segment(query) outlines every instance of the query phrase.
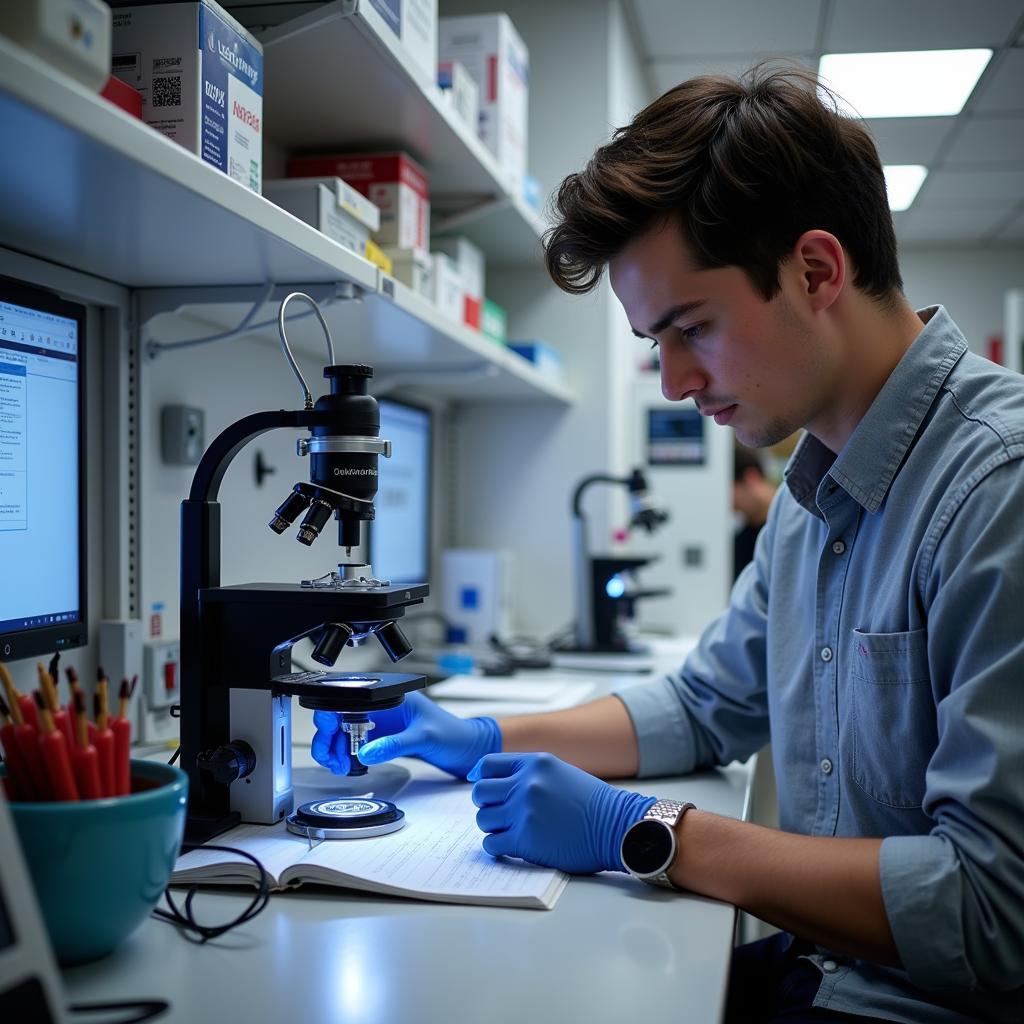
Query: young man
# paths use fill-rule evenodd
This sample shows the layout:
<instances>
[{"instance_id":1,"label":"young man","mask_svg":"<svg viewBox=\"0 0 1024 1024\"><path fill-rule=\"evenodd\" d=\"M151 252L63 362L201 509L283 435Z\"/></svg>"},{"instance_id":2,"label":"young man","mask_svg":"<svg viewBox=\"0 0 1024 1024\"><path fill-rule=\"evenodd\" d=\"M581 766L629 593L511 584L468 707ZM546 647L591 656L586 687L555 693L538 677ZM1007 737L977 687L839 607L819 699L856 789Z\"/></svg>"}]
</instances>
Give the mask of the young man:
<instances>
[{"instance_id":1,"label":"young man","mask_svg":"<svg viewBox=\"0 0 1024 1024\"><path fill-rule=\"evenodd\" d=\"M457 721L418 696L380 718L377 736L359 755L368 764L411 753L471 780L485 849L579 872L632 869L637 822L648 814L670 819L678 843L666 877L681 889L731 902L784 929L781 936L734 956L729 1021L783 1020L1020 1021L1024 993L1024 380L972 354L941 306L914 313L903 296L884 181L875 147L862 124L840 116L807 74L754 71L745 83L705 77L679 85L644 110L559 189L560 221L547 238L548 267L558 286L576 294L593 288L605 269L636 333L659 347L665 397L690 399L748 446L769 446L802 427L805 431L756 547L754 564L678 673L569 711L514 719ZM667 808L594 777L666 776L750 756L771 738L783 832L683 807ZM347 765L333 716L321 715L313 754L339 772Z\"/></svg>"}]
</instances>

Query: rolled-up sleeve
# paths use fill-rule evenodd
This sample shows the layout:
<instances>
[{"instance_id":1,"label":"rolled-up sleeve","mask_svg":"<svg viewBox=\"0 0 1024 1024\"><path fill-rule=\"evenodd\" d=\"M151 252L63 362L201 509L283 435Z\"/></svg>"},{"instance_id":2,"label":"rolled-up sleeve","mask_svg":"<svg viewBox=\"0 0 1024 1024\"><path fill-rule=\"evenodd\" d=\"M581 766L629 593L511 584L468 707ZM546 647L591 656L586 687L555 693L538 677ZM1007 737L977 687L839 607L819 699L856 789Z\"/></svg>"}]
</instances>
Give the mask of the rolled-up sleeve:
<instances>
[{"instance_id":1,"label":"rolled-up sleeve","mask_svg":"<svg viewBox=\"0 0 1024 1024\"><path fill-rule=\"evenodd\" d=\"M1024 466L1018 458L988 465L968 493L959 494L922 554L920 588L928 608L928 658L937 707L938 744L927 769L923 809L935 824L928 835L888 837L881 843L880 868L883 897L894 940L910 979L924 988L1007 992L1024 984L1024 523Z\"/></svg>"},{"instance_id":2,"label":"rolled-up sleeve","mask_svg":"<svg viewBox=\"0 0 1024 1024\"><path fill-rule=\"evenodd\" d=\"M769 742L769 723L766 687L766 641L769 556L774 517L773 513L757 538L754 560L736 580L727 609L705 629L698 644L677 673L617 691L632 719L639 750L639 777L673 775L745 759Z\"/></svg>"}]
</instances>

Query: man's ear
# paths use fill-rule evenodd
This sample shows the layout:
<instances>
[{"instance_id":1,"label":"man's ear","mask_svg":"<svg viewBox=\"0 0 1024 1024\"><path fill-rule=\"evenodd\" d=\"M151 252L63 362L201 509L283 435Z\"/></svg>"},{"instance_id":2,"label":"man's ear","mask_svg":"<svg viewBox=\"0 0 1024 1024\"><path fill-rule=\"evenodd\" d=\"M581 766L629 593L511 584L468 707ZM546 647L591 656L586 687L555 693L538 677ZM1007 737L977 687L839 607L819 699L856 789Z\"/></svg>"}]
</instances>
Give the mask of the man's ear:
<instances>
[{"instance_id":1,"label":"man's ear","mask_svg":"<svg viewBox=\"0 0 1024 1024\"><path fill-rule=\"evenodd\" d=\"M800 236L795 243L791 259L787 261L791 271L798 276L798 287L813 310L820 311L829 308L840 295L845 284L847 269L846 255L840 242L834 235L819 229L813 229Z\"/></svg>"}]
</instances>

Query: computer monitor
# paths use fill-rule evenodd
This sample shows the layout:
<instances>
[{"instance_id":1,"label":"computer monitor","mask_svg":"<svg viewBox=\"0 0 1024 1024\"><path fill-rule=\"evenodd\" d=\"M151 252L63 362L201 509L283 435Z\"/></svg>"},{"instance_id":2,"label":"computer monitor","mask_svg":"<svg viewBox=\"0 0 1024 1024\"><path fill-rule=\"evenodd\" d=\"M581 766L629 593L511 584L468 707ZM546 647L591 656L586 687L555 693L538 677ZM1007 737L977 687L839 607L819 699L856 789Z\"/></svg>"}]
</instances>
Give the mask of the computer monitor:
<instances>
[{"instance_id":1,"label":"computer monitor","mask_svg":"<svg viewBox=\"0 0 1024 1024\"><path fill-rule=\"evenodd\" d=\"M28 284L0 276L0 660L8 662L86 643L85 484L84 459L84 374L85 308Z\"/></svg>"},{"instance_id":2,"label":"computer monitor","mask_svg":"<svg viewBox=\"0 0 1024 1024\"><path fill-rule=\"evenodd\" d=\"M392 442L392 458L378 460L378 489L375 502L376 516L370 527L370 562L375 576L400 584L422 582L428 580L430 561L430 531L431 415L428 410L410 404L382 398L379 402L380 414L380 436Z\"/></svg>"}]
</instances>

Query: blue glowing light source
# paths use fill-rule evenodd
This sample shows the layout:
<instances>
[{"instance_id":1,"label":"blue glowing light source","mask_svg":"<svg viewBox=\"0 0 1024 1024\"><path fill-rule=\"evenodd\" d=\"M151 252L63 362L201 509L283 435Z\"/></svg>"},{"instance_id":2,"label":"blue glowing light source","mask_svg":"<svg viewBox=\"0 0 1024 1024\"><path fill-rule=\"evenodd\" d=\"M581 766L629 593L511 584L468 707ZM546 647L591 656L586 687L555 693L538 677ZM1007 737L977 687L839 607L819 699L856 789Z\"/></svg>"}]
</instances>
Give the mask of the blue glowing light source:
<instances>
[{"instance_id":1,"label":"blue glowing light source","mask_svg":"<svg viewBox=\"0 0 1024 1024\"><path fill-rule=\"evenodd\" d=\"M619 575L614 575L606 582L606 593L610 598L615 599L622 597L625 592L625 583Z\"/></svg>"}]
</instances>

